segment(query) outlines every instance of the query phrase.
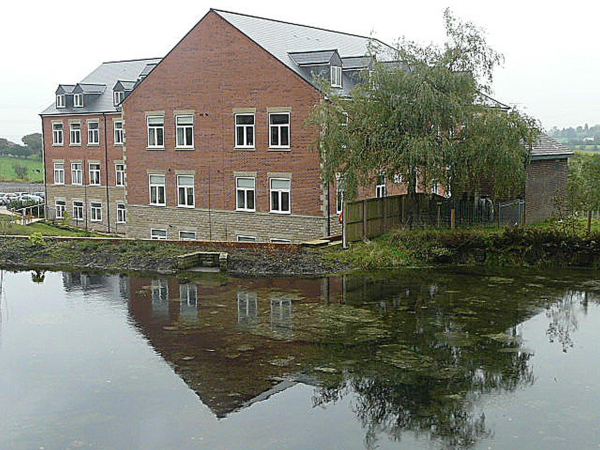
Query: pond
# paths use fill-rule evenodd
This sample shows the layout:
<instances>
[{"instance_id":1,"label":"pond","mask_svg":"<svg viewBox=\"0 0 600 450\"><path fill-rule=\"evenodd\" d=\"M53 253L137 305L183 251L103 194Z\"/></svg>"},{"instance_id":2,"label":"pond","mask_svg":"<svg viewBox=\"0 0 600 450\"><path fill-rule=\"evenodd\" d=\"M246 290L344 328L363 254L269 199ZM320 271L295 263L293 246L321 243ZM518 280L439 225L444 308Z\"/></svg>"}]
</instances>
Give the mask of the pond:
<instances>
[{"instance_id":1,"label":"pond","mask_svg":"<svg viewBox=\"0 0 600 450\"><path fill-rule=\"evenodd\" d=\"M318 279L232 278L211 274L192 280L78 273L0 272L0 448L5 449L366 449L530 449L600 448L600 384L596 375L600 372L600 282L593 271L490 271L474 268L369 273Z\"/></svg>"}]
</instances>

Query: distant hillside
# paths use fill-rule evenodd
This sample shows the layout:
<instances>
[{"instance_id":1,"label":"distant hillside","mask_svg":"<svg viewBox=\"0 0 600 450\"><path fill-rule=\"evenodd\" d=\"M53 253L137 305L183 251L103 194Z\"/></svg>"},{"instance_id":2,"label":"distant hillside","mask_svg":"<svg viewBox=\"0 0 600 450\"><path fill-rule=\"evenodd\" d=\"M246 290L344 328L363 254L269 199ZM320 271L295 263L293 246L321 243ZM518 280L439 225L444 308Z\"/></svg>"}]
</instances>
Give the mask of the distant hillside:
<instances>
[{"instance_id":1,"label":"distant hillside","mask_svg":"<svg viewBox=\"0 0 600 450\"><path fill-rule=\"evenodd\" d=\"M548 133L550 136L567 145L572 149L585 151L600 152L600 126L599 124L589 127L587 123L585 125L560 129L553 127Z\"/></svg>"}]
</instances>

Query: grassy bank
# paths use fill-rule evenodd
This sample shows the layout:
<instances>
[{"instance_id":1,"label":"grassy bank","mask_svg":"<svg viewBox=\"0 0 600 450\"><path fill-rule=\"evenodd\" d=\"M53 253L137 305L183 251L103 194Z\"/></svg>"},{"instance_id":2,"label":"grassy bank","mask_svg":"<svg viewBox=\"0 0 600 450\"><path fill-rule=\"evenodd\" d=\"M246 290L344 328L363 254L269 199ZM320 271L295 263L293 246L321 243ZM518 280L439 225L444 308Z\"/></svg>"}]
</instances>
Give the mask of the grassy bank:
<instances>
[{"instance_id":1,"label":"grassy bank","mask_svg":"<svg viewBox=\"0 0 600 450\"><path fill-rule=\"evenodd\" d=\"M34 183L43 182L43 163L41 159L32 157L30 158L19 158L6 156L2 156L0 159L0 181L13 182L29 182ZM23 179L19 178L15 172L14 166L16 164L27 167L27 176Z\"/></svg>"},{"instance_id":2,"label":"grassy bank","mask_svg":"<svg viewBox=\"0 0 600 450\"><path fill-rule=\"evenodd\" d=\"M365 269L394 268L440 264L483 264L499 266L561 266L596 267L600 265L600 237L599 224L595 224L591 234L582 231L582 224L577 224L568 230L564 224L545 224L520 228L493 229L419 230L395 230L374 240L352 244L347 251L337 250L324 253L324 257L340 261L354 268Z\"/></svg>"}]
</instances>

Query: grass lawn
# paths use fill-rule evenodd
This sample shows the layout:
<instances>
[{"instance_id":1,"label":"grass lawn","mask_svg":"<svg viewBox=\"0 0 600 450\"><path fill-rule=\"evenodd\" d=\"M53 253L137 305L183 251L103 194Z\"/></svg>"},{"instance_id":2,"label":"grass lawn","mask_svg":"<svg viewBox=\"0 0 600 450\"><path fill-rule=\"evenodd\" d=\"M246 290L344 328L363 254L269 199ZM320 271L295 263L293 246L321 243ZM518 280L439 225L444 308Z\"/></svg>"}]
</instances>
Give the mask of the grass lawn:
<instances>
[{"instance_id":1,"label":"grass lawn","mask_svg":"<svg viewBox=\"0 0 600 450\"><path fill-rule=\"evenodd\" d=\"M0 181L43 182L43 163L40 159L28 158L19 158L6 156L2 156L0 159ZM13 167L15 163L26 166L29 170L25 179L19 179L16 175Z\"/></svg>"},{"instance_id":2,"label":"grass lawn","mask_svg":"<svg viewBox=\"0 0 600 450\"><path fill-rule=\"evenodd\" d=\"M6 216L0 216L0 234L5 235L30 235L37 232L45 236L88 236L91 234L84 231L72 231L58 228L46 223L40 222L29 225L22 225L11 222Z\"/></svg>"}]
</instances>

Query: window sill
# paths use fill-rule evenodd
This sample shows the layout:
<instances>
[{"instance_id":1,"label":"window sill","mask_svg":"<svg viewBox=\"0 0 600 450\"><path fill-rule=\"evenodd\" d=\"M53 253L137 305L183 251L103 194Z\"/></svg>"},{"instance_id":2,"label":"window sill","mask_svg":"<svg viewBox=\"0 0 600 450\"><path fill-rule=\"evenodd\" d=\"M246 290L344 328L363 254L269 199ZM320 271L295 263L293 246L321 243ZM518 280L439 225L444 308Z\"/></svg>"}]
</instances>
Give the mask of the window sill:
<instances>
[{"instance_id":1,"label":"window sill","mask_svg":"<svg viewBox=\"0 0 600 450\"><path fill-rule=\"evenodd\" d=\"M90 147L98 147L101 145L98 143L88 143L87 146Z\"/></svg>"},{"instance_id":2,"label":"window sill","mask_svg":"<svg viewBox=\"0 0 600 450\"><path fill-rule=\"evenodd\" d=\"M252 146L254 147L235 146L234 149L234 150L247 151L256 151L256 147Z\"/></svg>"},{"instance_id":3,"label":"window sill","mask_svg":"<svg viewBox=\"0 0 600 450\"><path fill-rule=\"evenodd\" d=\"M237 207L235 211L238 212L254 213L256 212L255 208L254 210L246 209L237 209Z\"/></svg>"},{"instance_id":4,"label":"window sill","mask_svg":"<svg viewBox=\"0 0 600 450\"><path fill-rule=\"evenodd\" d=\"M123 147L124 145L124 143L123 142L119 143L120 142L116 142L115 141L114 146Z\"/></svg>"},{"instance_id":5,"label":"window sill","mask_svg":"<svg viewBox=\"0 0 600 450\"><path fill-rule=\"evenodd\" d=\"M193 147L175 147L174 150L177 151L195 151L195 148Z\"/></svg>"},{"instance_id":6,"label":"window sill","mask_svg":"<svg viewBox=\"0 0 600 450\"><path fill-rule=\"evenodd\" d=\"M190 209L194 209L195 207L195 205L177 205L178 208Z\"/></svg>"},{"instance_id":7,"label":"window sill","mask_svg":"<svg viewBox=\"0 0 600 450\"><path fill-rule=\"evenodd\" d=\"M65 145L63 144L54 143L53 142L52 147L62 147Z\"/></svg>"},{"instance_id":8,"label":"window sill","mask_svg":"<svg viewBox=\"0 0 600 450\"><path fill-rule=\"evenodd\" d=\"M149 151L164 151L165 149L165 147L147 147L146 150Z\"/></svg>"},{"instance_id":9,"label":"window sill","mask_svg":"<svg viewBox=\"0 0 600 450\"><path fill-rule=\"evenodd\" d=\"M271 214L286 215L291 215L291 211L270 211Z\"/></svg>"},{"instance_id":10,"label":"window sill","mask_svg":"<svg viewBox=\"0 0 600 450\"><path fill-rule=\"evenodd\" d=\"M166 204L154 204L150 203L149 206L155 206L162 207L166 207Z\"/></svg>"},{"instance_id":11,"label":"window sill","mask_svg":"<svg viewBox=\"0 0 600 450\"><path fill-rule=\"evenodd\" d=\"M79 144L74 143L70 143L69 146L74 147L81 147L81 146L80 142Z\"/></svg>"},{"instance_id":12,"label":"window sill","mask_svg":"<svg viewBox=\"0 0 600 450\"><path fill-rule=\"evenodd\" d=\"M268 151L282 151L287 152L291 151L291 147L289 146L287 147L268 147Z\"/></svg>"}]
</instances>

